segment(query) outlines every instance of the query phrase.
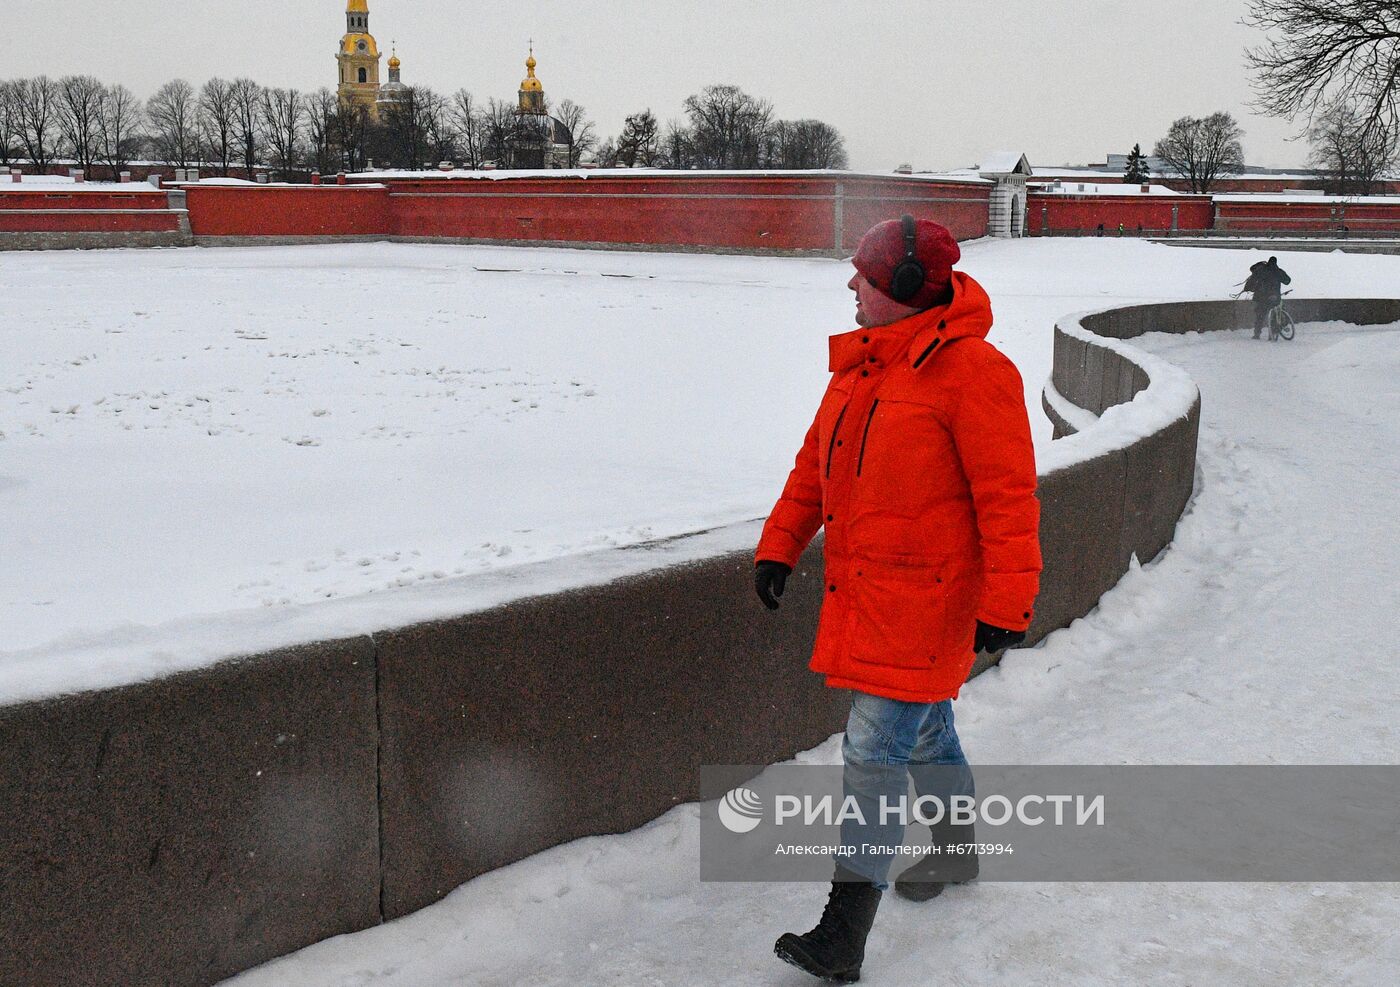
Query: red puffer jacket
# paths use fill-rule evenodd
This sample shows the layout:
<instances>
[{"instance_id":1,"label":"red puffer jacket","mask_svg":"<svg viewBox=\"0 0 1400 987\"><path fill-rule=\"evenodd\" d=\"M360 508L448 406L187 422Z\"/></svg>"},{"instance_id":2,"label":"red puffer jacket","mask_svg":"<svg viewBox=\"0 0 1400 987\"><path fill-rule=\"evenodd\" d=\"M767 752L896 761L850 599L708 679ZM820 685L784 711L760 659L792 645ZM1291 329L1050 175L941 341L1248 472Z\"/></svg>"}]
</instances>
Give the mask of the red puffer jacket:
<instances>
[{"instance_id":1,"label":"red puffer jacket","mask_svg":"<svg viewBox=\"0 0 1400 987\"><path fill-rule=\"evenodd\" d=\"M827 676L827 685L908 701L933 702L955 697L971 669L976 620L1018 631L1030 626L1041 566L1034 456L1021 379L1014 365L985 339L993 319L988 295L973 278L955 271L952 302L890 325L832 336L830 344L832 379L782 494L764 528L755 557L793 565L819 528L825 525L825 596L811 668Z\"/></svg>"}]
</instances>

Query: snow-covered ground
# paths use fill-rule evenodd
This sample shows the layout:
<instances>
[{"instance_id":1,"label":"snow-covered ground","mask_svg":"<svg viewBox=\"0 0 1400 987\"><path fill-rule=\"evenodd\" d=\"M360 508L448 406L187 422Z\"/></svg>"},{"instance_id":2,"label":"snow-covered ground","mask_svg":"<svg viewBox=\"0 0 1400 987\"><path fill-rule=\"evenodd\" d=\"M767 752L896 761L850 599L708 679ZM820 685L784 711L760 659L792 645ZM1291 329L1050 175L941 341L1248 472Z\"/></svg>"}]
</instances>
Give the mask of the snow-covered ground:
<instances>
[{"instance_id":1,"label":"snow-covered ground","mask_svg":"<svg viewBox=\"0 0 1400 987\"><path fill-rule=\"evenodd\" d=\"M0 574L0 701L126 682L214 660L227 654L459 613L481 604L486 583L509 571L514 594L544 590L555 573L607 549L760 517L770 508L825 381L826 335L852 327L847 264L835 261L394 244L340 246L0 254L0 539L7 561ZM993 338L1020 366L1041 442L1049 439L1038 396L1049 369L1053 320L1068 311L1146 300L1225 296L1259 254L1175 249L1130 241L1056 240L966 244L963 267L987 284L998 316ZM1300 292L1375 295L1400 282L1400 258L1330 255L1287 259Z\"/></svg>"},{"instance_id":2,"label":"snow-covered ground","mask_svg":"<svg viewBox=\"0 0 1400 987\"><path fill-rule=\"evenodd\" d=\"M1016 651L964 690L956 713L965 748L974 763L1393 763L1400 741L1400 668L1393 642L1400 638L1400 529L1394 492L1400 472L1400 325L1378 330L1311 325L1292 344L1255 342L1245 332L1144 338L1143 346L1189 371L1204 394L1199 488L1172 546L1157 562L1129 573L1093 613L1032 649ZM800 987L816 982L773 958L771 944L780 932L810 928L825 898L818 885L701 884L698 880L698 808L688 804L631 834L577 841L476 879L430 909L380 928L324 942L230 981L238 987L447 987L451 985L766 985ZM891 985L1124 984L1218 985L1393 984L1400 965L1400 889L1390 884L982 884L951 889L933 902L915 905L887 895L870 942L862 983ZM1096 262L1099 279L1151 268L1164 285L1202 276L1218 253L1123 246L1118 266L1088 242L981 247L973 257L989 273L1008 255L1026 258L1020 277L1072 292L1082 281L1077 266ZM1288 265L1305 289L1339 290L1342 271L1367 269L1363 259L1322 256ZM987 276L997 298L1015 299L1017 283L1004 268ZM839 764L839 736L801 759ZM1237 269L1245 257L1228 253L1219 274Z\"/></svg>"}]
</instances>

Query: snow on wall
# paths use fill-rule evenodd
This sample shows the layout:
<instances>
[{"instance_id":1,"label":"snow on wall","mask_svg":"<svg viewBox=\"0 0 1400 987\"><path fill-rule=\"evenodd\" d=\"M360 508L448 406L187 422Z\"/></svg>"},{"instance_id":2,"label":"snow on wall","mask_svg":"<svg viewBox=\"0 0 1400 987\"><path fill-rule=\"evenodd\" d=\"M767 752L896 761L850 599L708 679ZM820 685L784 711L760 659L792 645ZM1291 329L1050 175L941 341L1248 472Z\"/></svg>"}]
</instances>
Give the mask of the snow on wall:
<instances>
[{"instance_id":1,"label":"snow on wall","mask_svg":"<svg viewBox=\"0 0 1400 987\"><path fill-rule=\"evenodd\" d=\"M1119 355L1145 372L1150 383L1129 401L1109 405L1093 422L1092 426L1054 441L1038 458L1038 468L1042 477L1108 453L1125 449L1135 442L1158 433L1188 415L1199 398L1199 389L1186 373L1164 360L1120 340L1100 336L1082 328L1082 318L1096 313L1087 312L1065 317L1056 326L1057 334ZM1052 382L1046 387L1046 398L1064 419L1077 428L1093 416L1094 408L1086 409L1062 395Z\"/></svg>"},{"instance_id":2,"label":"snow on wall","mask_svg":"<svg viewBox=\"0 0 1400 987\"><path fill-rule=\"evenodd\" d=\"M936 183L973 184L993 184L973 173L961 174L944 173L860 172L815 169L797 170L770 169L700 170L679 171L671 169L643 168L580 168L574 169L467 170L455 169L444 171L398 171L388 170L353 173L348 176L352 182L471 180L485 181L632 178L656 178L672 181L712 178L749 178L782 177L791 178L888 179Z\"/></svg>"}]
</instances>

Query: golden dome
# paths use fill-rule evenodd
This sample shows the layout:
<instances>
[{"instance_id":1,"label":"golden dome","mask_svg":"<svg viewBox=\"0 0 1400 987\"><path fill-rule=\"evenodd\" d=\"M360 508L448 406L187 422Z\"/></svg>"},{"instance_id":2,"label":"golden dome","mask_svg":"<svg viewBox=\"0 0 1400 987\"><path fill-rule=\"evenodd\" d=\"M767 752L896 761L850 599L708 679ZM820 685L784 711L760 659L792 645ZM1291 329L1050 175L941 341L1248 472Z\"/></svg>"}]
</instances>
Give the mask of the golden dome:
<instances>
[{"instance_id":1,"label":"golden dome","mask_svg":"<svg viewBox=\"0 0 1400 987\"><path fill-rule=\"evenodd\" d=\"M348 0L347 9L347 13L368 13L368 4L367 0Z\"/></svg>"},{"instance_id":2,"label":"golden dome","mask_svg":"<svg viewBox=\"0 0 1400 987\"><path fill-rule=\"evenodd\" d=\"M520 92L543 92L542 83L535 76L535 69L537 64L532 51L526 61L527 74L527 78L522 81L520 88Z\"/></svg>"},{"instance_id":3,"label":"golden dome","mask_svg":"<svg viewBox=\"0 0 1400 987\"><path fill-rule=\"evenodd\" d=\"M395 53L389 60L388 65L391 69L400 67L402 64Z\"/></svg>"}]
</instances>

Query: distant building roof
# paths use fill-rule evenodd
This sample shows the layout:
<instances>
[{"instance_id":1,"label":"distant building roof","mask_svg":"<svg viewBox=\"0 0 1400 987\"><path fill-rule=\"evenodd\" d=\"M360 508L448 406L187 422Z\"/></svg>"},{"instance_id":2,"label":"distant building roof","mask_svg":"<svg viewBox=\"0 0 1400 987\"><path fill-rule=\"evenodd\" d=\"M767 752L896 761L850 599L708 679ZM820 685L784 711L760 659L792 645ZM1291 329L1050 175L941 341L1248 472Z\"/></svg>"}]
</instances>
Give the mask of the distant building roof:
<instances>
[{"instance_id":1,"label":"distant building roof","mask_svg":"<svg viewBox=\"0 0 1400 987\"><path fill-rule=\"evenodd\" d=\"M996 151L984 156L983 161L977 166L976 171L981 174L1021 174L1028 175L1032 174L1033 170L1026 156L1017 152L1003 151Z\"/></svg>"}]
</instances>

